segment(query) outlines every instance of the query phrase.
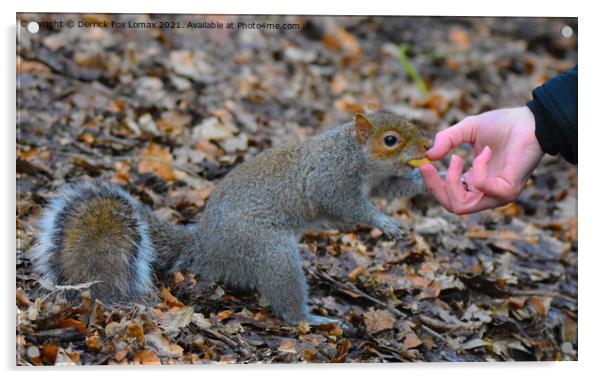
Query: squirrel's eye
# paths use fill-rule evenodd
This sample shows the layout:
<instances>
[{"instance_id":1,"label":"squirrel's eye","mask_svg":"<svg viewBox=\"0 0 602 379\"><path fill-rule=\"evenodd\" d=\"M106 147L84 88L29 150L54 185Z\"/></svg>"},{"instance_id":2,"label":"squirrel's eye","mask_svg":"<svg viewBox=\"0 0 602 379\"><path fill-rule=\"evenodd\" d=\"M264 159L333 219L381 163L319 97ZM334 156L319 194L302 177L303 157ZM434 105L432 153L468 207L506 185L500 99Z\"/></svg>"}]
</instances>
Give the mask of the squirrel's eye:
<instances>
[{"instance_id":1,"label":"squirrel's eye","mask_svg":"<svg viewBox=\"0 0 602 379\"><path fill-rule=\"evenodd\" d=\"M385 135L384 142L385 144L390 147L394 146L397 142L398 141L397 137L396 137L392 135L387 135L386 137Z\"/></svg>"}]
</instances>

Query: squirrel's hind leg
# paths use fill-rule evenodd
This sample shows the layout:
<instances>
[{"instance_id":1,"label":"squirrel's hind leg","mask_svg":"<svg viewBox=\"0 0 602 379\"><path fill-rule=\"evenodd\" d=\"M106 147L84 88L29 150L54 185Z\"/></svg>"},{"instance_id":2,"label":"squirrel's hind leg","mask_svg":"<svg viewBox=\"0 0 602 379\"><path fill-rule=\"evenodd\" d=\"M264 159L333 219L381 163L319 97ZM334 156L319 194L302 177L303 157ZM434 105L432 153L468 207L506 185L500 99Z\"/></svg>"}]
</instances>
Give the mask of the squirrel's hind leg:
<instances>
[{"instance_id":1,"label":"squirrel's hind leg","mask_svg":"<svg viewBox=\"0 0 602 379\"><path fill-rule=\"evenodd\" d=\"M256 287L261 296L265 297L274 313L289 323L296 324L303 320L314 325L336 322L336 320L331 320L324 317L314 315L310 313L307 305L308 297L308 288L302 268L296 239L292 236L288 236L275 232L265 237L266 244L256 245L255 257L259 257L256 273L257 282Z\"/></svg>"},{"instance_id":2,"label":"squirrel's hind leg","mask_svg":"<svg viewBox=\"0 0 602 379\"><path fill-rule=\"evenodd\" d=\"M261 244L256 244L254 256L259 258L255 274L257 283L256 287L260 295L266 298L270 307L275 314L288 322L297 323L305 319L308 314L307 303L308 291L306 281L301 266L297 244L293 238L280 236L275 233L270 236L272 241Z\"/></svg>"},{"instance_id":3,"label":"squirrel's hind leg","mask_svg":"<svg viewBox=\"0 0 602 379\"><path fill-rule=\"evenodd\" d=\"M256 287L260 295L264 296L274 313L289 323L296 324L303 320L307 321L311 325L316 325L332 323L340 323L339 321L311 314L307 305L308 297L307 283L301 265L296 239L292 236L285 236L275 233L270 235L271 239L261 246L256 246L259 250L255 256L261 257L256 270L257 283Z\"/></svg>"}]
</instances>

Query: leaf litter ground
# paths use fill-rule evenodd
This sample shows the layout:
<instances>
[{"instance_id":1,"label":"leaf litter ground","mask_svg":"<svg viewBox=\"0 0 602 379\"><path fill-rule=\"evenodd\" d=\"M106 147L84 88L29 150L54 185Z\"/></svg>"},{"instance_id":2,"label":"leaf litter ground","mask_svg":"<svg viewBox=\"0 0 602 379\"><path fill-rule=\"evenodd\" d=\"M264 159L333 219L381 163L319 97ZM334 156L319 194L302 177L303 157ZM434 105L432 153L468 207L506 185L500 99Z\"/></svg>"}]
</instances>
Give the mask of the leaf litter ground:
<instances>
[{"instance_id":1,"label":"leaf litter ground","mask_svg":"<svg viewBox=\"0 0 602 379\"><path fill-rule=\"evenodd\" d=\"M120 184L165 218L180 224L192 223L219 180L233 167L271 146L313 135L362 111L386 110L410 118L431 135L469 115L501 107L524 105L532 88L577 63L576 36L564 39L558 31L567 24L576 29L575 19L244 16L209 16L214 22L262 21L300 24L300 31L149 29L52 29L32 35L20 30L17 48L17 247L16 258L17 343L16 358L19 365L160 364L283 362L393 362L420 361L577 360L577 169L556 157L545 157L517 201L505 207L468 216L449 215L429 196L375 203L395 217L407 233L402 241L387 241L379 231L360 226L352 230L307 233L301 241L304 269L309 282L312 311L344 320L349 330L334 326L287 325L269 315L266 304L252 292L242 292L183 273L157 279L161 289L156 302L109 309L88 297L86 284L42 290L27 255L36 240L35 224L45 203L66 183L97 176ZM86 21L202 21L200 16L80 15ZM61 299L65 293L77 294L74 304ZM45 15L49 19L69 19L67 15ZM20 14L22 20L38 19L35 15ZM461 148L458 154L469 155L469 150Z\"/></svg>"}]
</instances>

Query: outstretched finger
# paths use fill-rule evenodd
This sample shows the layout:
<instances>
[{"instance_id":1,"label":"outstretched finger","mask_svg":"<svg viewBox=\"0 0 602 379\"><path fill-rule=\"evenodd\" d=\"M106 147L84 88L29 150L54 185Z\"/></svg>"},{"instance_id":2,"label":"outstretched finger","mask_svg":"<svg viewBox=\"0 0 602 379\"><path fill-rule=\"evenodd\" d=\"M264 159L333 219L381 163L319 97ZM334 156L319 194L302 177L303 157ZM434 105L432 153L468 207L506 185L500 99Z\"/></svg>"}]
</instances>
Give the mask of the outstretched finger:
<instances>
[{"instance_id":1,"label":"outstretched finger","mask_svg":"<svg viewBox=\"0 0 602 379\"><path fill-rule=\"evenodd\" d=\"M427 153L427 157L432 160L440 160L455 148L464 143L474 144L474 117L467 117L453 126L440 132L435 136L435 140L433 145Z\"/></svg>"},{"instance_id":2,"label":"outstretched finger","mask_svg":"<svg viewBox=\"0 0 602 379\"><path fill-rule=\"evenodd\" d=\"M465 189L461 179L463 167L463 162L461 158L456 155L452 155L448 171L446 177L446 181L445 181L448 198L453 206L461 205L465 200L467 193Z\"/></svg>"},{"instance_id":3,"label":"outstretched finger","mask_svg":"<svg viewBox=\"0 0 602 379\"><path fill-rule=\"evenodd\" d=\"M418 167L423 177L424 182L429 190L433 195L446 209L450 209L449 205L449 201L447 197L447 193L445 188L445 184L441 178L441 177L434 165L430 164L425 164Z\"/></svg>"}]
</instances>

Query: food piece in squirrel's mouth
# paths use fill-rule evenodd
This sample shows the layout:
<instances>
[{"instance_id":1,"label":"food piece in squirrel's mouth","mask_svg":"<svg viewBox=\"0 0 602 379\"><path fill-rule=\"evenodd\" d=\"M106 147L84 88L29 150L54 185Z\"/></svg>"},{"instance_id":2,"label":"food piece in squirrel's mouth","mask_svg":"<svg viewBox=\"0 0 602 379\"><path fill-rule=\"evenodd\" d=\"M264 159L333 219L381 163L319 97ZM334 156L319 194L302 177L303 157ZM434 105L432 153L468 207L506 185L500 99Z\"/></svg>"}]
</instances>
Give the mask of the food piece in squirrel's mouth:
<instances>
[{"instance_id":1,"label":"food piece in squirrel's mouth","mask_svg":"<svg viewBox=\"0 0 602 379\"><path fill-rule=\"evenodd\" d=\"M427 158L421 158L419 159L415 159L407 161L408 164L413 167L416 168L420 167L421 165L430 163L430 160Z\"/></svg>"}]
</instances>

